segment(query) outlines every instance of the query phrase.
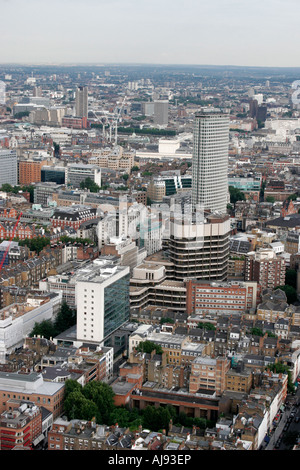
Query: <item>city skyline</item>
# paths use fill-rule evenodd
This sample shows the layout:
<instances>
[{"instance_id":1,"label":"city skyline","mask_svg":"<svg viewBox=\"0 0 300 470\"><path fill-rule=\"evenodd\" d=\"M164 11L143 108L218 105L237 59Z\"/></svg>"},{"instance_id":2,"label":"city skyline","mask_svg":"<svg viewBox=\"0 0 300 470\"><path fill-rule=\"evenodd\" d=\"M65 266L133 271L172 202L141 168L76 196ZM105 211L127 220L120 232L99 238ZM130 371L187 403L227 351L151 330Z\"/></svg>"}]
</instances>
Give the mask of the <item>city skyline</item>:
<instances>
[{"instance_id":1,"label":"city skyline","mask_svg":"<svg viewBox=\"0 0 300 470\"><path fill-rule=\"evenodd\" d=\"M109 2L90 0L82 4L77 0L72 2L68 0L62 4L55 0L48 5L45 1L46 10L38 0L31 0L25 4L19 0L0 0L0 10L3 18L12 18L2 24L2 42L5 46L0 55L0 63L104 63L199 64L250 66L291 67L300 65L295 63L300 33L296 23L300 7L295 0L285 2L268 0L263 3L232 0L225 2L214 0L208 4L189 0L182 7L182 2L166 0L162 3L155 0L151 3L151 11L146 3L129 0L122 2L115 0Z\"/></svg>"}]
</instances>

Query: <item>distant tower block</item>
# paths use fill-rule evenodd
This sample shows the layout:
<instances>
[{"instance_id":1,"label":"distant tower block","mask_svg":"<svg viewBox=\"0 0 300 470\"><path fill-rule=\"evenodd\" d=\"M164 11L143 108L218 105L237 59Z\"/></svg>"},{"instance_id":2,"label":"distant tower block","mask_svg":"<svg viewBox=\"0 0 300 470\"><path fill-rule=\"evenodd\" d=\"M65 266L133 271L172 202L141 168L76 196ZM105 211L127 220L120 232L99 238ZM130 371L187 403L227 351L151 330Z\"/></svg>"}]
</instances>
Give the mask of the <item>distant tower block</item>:
<instances>
[{"instance_id":1,"label":"distant tower block","mask_svg":"<svg viewBox=\"0 0 300 470\"><path fill-rule=\"evenodd\" d=\"M76 104L75 102L76 110L76 117L88 117L88 88L86 87L79 86L76 90Z\"/></svg>"}]
</instances>

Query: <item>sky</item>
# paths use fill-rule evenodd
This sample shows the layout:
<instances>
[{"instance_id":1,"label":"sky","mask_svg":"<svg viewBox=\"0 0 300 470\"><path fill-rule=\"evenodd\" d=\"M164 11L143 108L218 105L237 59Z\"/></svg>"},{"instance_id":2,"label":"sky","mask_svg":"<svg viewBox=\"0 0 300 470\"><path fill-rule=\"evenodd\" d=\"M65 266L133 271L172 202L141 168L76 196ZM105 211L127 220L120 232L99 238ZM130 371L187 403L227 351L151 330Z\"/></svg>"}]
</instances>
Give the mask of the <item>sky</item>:
<instances>
[{"instance_id":1,"label":"sky","mask_svg":"<svg viewBox=\"0 0 300 470\"><path fill-rule=\"evenodd\" d=\"M96 64L109 63L219 65L290 67L300 67L299 45L300 41L300 0L117 0L0 0L0 63L45 64L72 64L87 63Z\"/></svg>"}]
</instances>

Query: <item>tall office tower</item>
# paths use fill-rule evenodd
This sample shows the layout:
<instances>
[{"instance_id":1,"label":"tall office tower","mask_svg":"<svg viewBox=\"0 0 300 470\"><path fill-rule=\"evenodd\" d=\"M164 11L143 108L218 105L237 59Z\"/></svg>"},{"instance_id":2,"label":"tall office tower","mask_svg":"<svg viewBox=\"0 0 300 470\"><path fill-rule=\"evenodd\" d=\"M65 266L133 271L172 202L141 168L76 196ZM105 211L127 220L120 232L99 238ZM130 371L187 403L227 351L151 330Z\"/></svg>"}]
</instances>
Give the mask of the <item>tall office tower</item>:
<instances>
[{"instance_id":1,"label":"tall office tower","mask_svg":"<svg viewBox=\"0 0 300 470\"><path fill-rule=\"evenodd\" d=\"M78 273L76 281L77 317L77 339L87 342L103 343L110 338L108 337L124 323L129 320L129 305L130 307L129 294L130 268L127 266L122 266L114 264L109 260L100 258L93 263L87 266Z\"/></svg>"},{"instance_id":2,"label":"tall office tower","mask_svg":"<svg viewBox=\"0 0 300 470\"><path fill-rule=\"evenodd\" d=\"M18 175L17 156L16 152L12 150L0 150L0 188L5 182L13 186L17 185L18 181Z\"/></svg>"},{"instance_id":3,"label":"tall office tower","mask_svg":"<svg viewBox=\"0 0 300 470\"><path fill-rule=\"evenodd\" d=\"M192 167L192 202L194 209L198 203L206 210L214 212L226 213L227 207L228 181L228 155L229 133L229 116L216 109L210 108L205 108L201 112L196 113L194 125L194 141Z\"/></svg>"},{"instance_id":4,"label":"tall office tower","mask_svg":"<svg viewBox=\"0 0 300 470\"><path fill-rule=\"evenodd\" d=\"M165 126L169 125L168 124L168 112L169 104L168 100L156 100L158 101L154 101L154 123L158 125Z\"/></svg>"},{"instance_id":5,"label":"tall office tower","mask_svg":"<svg viewBox=\"0 0 300 470\"><path fill-rule=\"evenodd\" d=\"M79 86L76 90L76 100L75 104L76 108L75 109L76 113L76 117L88 117L88 89L87 87Z\"/></svg>"}]
</instances>

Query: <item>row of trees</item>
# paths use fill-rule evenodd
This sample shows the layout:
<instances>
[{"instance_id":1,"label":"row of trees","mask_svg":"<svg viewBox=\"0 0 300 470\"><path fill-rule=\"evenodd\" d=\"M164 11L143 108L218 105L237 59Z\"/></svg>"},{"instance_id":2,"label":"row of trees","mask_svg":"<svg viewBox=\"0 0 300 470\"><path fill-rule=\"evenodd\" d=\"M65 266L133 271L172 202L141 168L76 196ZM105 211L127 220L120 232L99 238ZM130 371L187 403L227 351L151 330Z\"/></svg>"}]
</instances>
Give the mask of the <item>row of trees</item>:
<instances>
[{"instance_id":1,"label":"row of trees","mask_svg":"<svg viewBox=\"0 0 300 470\"><path fill-rule=\"evenodd\" d=\"M31 185L26 185L18 186L20 185L13 186L7 183L3 183L1 187L1 190L8 193L12 193L16 194L20 192L21 191L30 193L30 202L34 202L34 187Z\"/></svg>"},{"instance_id":2,"label":"row of trees","mask_svg":"<svg viewBox=\"0 0 300 470\"><path fill-rule=\"evenodd\" d=\"M93 420L98 424L112 425L116 423L121 427L128 427L132 430L136 430L141 425L145 428L155 431L167 429L171 418L175 425L193 426L194 425L204 428L212 423L200 418L190 418L184 412L177 415L175 407L170 405L156 407L152 406L148 406L143 410L131 409L128 407L117 407L114 403L114 393L112 389L108 384L98 381L94 381L82 386L76 381L70 379L65 382L64 411L68 419L79 419L91 421Z\"/></svg>"},{"instance_id":3,"label":"row of trees","mask_svg":"<svg viewBox=\"0 0 300 470\"><path fill-rule=\"evenodd\" d=\"M48 237L37 237L30 239L18 240L19 245L22 246L28 246L30 250L31 251L35 251L38 255L46 246L50 245L50 238Z\"/></svg>"},{"instance_id":4,"label":"row of trees","mask_svg":"<svg viewBox=\"0 0 300 470\"><path fill-rule=\"evenodd\" d=\"M87 238L83 238L77 237L76 238L70 237L66 235L64 235L60 237L60 241L64 243L69 243L69 242L73 243L90 244L94 244L94 243L91 239Z\"/></svg>"},{"instance_id":5,"label":"row of trees","mask_svg":"<svg viewBox=\"0 0 300 470\"><path fill-rule=\"evenodd\" d=\"M31 239L24 239L20 240L17 236L12 240L18 242L20 246L28 246L30 250L36 252L36 254L39 254L44 248L50 244L50 238L48 237L35 237Z\"/></svg>"}]
</instances>

